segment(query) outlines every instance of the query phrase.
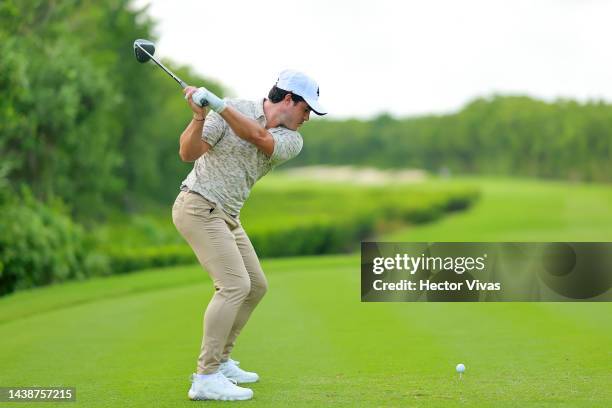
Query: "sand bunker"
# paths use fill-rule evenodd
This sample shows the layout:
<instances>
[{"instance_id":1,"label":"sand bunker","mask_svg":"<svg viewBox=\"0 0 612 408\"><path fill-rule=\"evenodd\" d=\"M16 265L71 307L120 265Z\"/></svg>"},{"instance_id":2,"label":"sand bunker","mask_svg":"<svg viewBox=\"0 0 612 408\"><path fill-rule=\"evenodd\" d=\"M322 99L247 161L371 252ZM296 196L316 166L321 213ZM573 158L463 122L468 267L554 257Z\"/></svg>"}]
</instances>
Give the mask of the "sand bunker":
<instances>
[{"instance_id":1,"label":"sand bunker","mask_svg":"<svg viewBox=\"0 0 612 408\"><path fill-rule=\"evenodd\" d=\"M374 168L360 168L349 166L309 166L290 169L283 172L287 175L298 178L326 182L342 182L359 184L374 185L405 183L417 183L426 180L427 174L424 170L416 169L394 170L382 170Z\"/></svg>"}]
</instances>

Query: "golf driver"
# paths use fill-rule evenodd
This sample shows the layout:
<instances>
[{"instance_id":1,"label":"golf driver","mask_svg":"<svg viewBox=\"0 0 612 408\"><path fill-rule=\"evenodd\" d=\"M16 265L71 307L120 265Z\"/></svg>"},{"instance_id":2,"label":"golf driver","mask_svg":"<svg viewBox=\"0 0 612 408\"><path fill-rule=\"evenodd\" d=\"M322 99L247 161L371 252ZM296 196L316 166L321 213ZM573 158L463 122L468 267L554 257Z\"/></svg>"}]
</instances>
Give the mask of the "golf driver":
<instances>
[{"instance_id":1,"label":"golf driver","mask_svg":"<svg viewBox=\"0 0 612 408\"><path fill-rule=\"evenodd\" d=\"M151 60L175 80L183 89L189 86L153 56L155 52L155 46L153 42L145 39L138 39L134 41L134 51L136 59L141 63L145 63ZM198 105L203 107L209 104L203 96L204 92L197 90L192 96L193 101Z\"/></svg>"}]
</instances>

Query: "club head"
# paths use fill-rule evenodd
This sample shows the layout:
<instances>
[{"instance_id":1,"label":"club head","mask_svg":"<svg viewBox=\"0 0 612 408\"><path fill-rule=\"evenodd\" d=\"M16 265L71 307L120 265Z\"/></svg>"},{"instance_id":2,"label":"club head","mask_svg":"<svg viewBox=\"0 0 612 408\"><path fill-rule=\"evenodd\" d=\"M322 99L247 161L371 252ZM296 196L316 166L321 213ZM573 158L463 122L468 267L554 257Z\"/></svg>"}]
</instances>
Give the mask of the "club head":
<instances>
[{"instance_id":1,"label":"club head","mask_svg":"<svg viewBox=\"0 0 612 408\"><path fill-rule=\"evenodd\" d=\"M144 63L150 60L150 57L154 55L155 51L155 47L154 43L148 40L144 39L138 39L134 41L134 51L136 59L140 62ZM146 51L145 53L143 49Z\"/></svg>"}]
</instances>

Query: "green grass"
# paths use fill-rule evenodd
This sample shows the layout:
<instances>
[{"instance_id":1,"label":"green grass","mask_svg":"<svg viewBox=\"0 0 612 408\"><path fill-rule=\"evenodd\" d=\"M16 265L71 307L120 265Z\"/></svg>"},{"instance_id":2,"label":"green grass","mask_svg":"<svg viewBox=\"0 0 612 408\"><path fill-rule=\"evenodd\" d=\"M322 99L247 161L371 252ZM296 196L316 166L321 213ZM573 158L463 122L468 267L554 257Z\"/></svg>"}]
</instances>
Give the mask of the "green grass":
<instances>
[{"instance_id":1,"label":"green grass","mask_svg":"<svg viewBox=\"0 0 612 408\"><path fill-rule=\"evenodd\" d=\"M386 241L407 241L422 242L445 241L612 241L612 185L556 182L545 182L533 180L484 178L462 178L457 180L428 183L428 188L434 189L452 186L477 188L481 193L480 198L473 206L464 212L452 214L435 223L410 227L384 235Z\"/></svg>"},{"instance_id":2,"label":"green grass","mask_svg":"<svg viewBox=\"0 0 612 408\"><path fill-rule=\"evenodd\" d=\"M608 346L612 340L609 304L429 304L425 303L365 304L359 302L359 258L348 256L272 260L264 262L271 290L242 335L234 355L245 367L258 370L263 380L253 386L256 397L248 406L507 406L607 406L612 403L610 387L612 356ZM78 406L95 407L194 406L186 400L187 376L194 367L201 331L201 312L213 289L198 266L92 280L86 283L38 289L38 296L29 296L27 291L1 300L0 308L28 309L28 314L0 322L0 384L17 386L50 385L77 386ZM463 380L458 381L453 368L460 361L469 368Z\"/></svg>"},{"instance_id":3,"label":"green grass","mask_svg":"<svg viewBox=\"0 0 612 408\"><path fill-rule=\"evenodd\" d=\"M357 255L264 260L263 265L269 279L270 291L243 332L233 357L242 361L242 367L259 371L263 381L254 385L255 399L239 405L268 407L303 406L381 407L601 407L612 406L611 303L502 303L496 304L360 303L360 261ZM66 284L22 292L0 299L0 382L1 386L77 386L78 407L167 407L229 404L186 401L187 377L194 368L199 348L202 312L213 291L211 283L198 266L164 269ZM407 237L428 240L497 239L609 239L611 207L608 187L541 183L527 181L466 179L459 182L481 186L484 198L467 214L458 214L433 225L411 228ZM453 367L461 361L468 367L463 380L459 382Z\"/></svg>"}]
</instances>

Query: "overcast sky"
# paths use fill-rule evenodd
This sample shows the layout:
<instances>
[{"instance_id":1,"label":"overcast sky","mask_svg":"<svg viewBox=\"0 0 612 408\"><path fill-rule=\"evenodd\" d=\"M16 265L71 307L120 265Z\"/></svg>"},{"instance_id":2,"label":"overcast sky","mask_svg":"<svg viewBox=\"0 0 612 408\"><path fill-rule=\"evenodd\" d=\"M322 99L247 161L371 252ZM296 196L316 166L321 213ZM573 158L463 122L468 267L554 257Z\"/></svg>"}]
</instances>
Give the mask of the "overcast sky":
<instances>
[{"instance_id":1,"label":"overcast sky","mask_svg":"<svg viewBox=\"0 0 612 408\"><path fill-rule=\"evenodd\" d=\"M430 0L424 1L362 0L311 0L305 1L275 0L252 1L154 0L136 0L136 6L150 4L149 13L157 22L157 56L192 66L199 74L218 80L232 90L234 96L252 99L265 96L281 70L287 68L302 70L319 82L321 95L320 101L334 117L370 117L383 111L399 116L454 111L474 97L496 93L526 94L548 100L563 97L582 100L602 98L612 102L612 0Z\"/></svg>"}]
</instances>

